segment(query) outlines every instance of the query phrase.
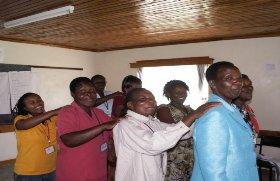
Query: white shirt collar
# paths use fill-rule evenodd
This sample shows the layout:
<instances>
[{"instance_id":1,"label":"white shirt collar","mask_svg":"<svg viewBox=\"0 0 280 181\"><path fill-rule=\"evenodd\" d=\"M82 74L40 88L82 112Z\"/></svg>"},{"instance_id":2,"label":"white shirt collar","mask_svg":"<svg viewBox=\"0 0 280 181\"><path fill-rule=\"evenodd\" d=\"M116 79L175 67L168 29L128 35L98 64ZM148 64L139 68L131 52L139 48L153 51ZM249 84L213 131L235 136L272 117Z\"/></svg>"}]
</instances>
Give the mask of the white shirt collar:
<instances>
[{"instance_id":1,"label":"white shirt collar","mask_svg":"<svg viewBox=\"0 0 280 181\"><path fill-rule=\"evenodd\" d=\"M148 122L148 121L153 119L152 116L149 116L147 117L143 115L137 113L131 110L128 110L127 113L127 115L132 117L142 122Z\"/></svg>"}]
</instances>

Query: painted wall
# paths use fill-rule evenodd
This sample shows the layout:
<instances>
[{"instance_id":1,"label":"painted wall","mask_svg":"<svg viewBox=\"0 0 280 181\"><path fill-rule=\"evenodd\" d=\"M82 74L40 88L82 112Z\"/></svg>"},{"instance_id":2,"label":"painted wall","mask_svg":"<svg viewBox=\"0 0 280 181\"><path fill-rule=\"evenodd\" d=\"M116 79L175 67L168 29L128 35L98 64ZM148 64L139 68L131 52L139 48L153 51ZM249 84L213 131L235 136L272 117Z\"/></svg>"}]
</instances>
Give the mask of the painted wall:
<instances>
[{"instance_id":1,"label":"painted wall","mask_svg":"<svg viewBox=\"0 0 280 181\"><path fill-rule=\"evenodd\" d=\"M96 53L90 52L66 49L53 47L11 42L0 41L0 48L4 53L4 57L2 63L11 64L34 65L48 66L65 67L70 67L83 68L83 71L71 70L49 69L40 69L36 68L31 70L38 76L40 82L38 86L39 93L45 103L46 110L50 110L71 103L72 101L69 90L69 83L74 78L80 76L92 77L95 71L95 61L98 56ZM16 142L14 133L0 133L0 161L16 158Z\"/></svg>"}]
</instances>

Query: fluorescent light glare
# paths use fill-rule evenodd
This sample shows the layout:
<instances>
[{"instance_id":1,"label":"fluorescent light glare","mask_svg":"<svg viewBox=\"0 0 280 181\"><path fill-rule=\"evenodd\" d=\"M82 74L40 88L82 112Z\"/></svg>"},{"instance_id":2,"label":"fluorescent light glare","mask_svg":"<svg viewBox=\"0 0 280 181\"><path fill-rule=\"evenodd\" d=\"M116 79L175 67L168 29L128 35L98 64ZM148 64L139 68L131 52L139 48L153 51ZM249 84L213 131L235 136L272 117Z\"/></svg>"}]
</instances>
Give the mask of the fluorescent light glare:
<instances>
[{"instance_id":1,"label":"fluorescent light glare","mask_svg":"<svg viewBox=\"0 0 280 181\"><path fill-rule=\"evenodd\" d=\"M28 24L30 23L39 21L56 17L72 13L74 10L74 6L69 6L71 5L67 6L51 10L40 13L33 15L25 17L10 21L4 23L4 27L7 28L15 27L18 26Z\"/></svg>"}]
</instances>

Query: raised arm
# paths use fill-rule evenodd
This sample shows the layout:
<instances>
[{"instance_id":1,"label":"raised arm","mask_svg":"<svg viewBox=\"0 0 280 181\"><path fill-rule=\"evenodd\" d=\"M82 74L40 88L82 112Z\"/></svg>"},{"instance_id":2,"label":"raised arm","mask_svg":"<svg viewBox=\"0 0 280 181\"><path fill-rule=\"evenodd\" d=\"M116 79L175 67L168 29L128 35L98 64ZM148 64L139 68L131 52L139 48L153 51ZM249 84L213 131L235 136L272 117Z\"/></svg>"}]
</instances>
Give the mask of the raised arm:
<instances>
[{"instance_id":1,"label":"raised arm","mask_svg":"<svg viewBox=\"0 0 280 181\"><path fill-rule=\"evenodd\" d=\"M107 122L100 125L89 128L84 130L67 133L60 136L61 139L64 144L69 147L76 147L81 145L91 140L99 135L104 131L107 131L113 129L113 128L117 123L116 119L115 121L114 119L113 121Z\"/></svg>"},{"instance_id":2,"label":"raised arm","mask_svg":"<svg viewBox=\"0 0 280 181\"><path fill-rule=\"evenodd\" d=\"M120 92L115 92L113 93L100 98L97 98L97 99L94 106L96 107L111 99L115 98L114 97L122 95L122 93Z\"/></svg>"},{"instance_id":3,"label":"raised arm","mask_svg":"<svg viewBox=\"0 0 280 181\"><path fill-rule=\"evenodd\" d=\"M17 130L26 130L34 127L50 118L58 114L60 108L58 109L52 110L36 116L31 117L27 119L20 119L16 121L15 126Z\"/></svg>"}]
</instances>

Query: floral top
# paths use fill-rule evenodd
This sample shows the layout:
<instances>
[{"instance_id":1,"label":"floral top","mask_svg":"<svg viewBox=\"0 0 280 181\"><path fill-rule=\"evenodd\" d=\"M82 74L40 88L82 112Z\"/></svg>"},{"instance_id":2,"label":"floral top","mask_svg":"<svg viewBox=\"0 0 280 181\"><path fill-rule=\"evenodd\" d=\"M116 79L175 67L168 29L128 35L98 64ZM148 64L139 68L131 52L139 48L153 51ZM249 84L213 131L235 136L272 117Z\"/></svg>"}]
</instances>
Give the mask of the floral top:
<instances>
[{"instance_id":1,"label":"floral top","mask_svg":"<svg viewBox=\"0 0 280 181\"><path fill-rule=\"evenodd\" d=\"M194 139L190 138L188 139L179 141L176 146L168 150L167 155L167 167L165 179L167 181L189 181L191 177L194 162L193 149L193 140ZM186 106L187 110L187 112L183 112L172 105L170 104L166 104L168 105L160 105L160 107L168 107L173 118L175 122L176 123L182 120L184 116L188 115L191 111L194 111L188 106Z\"/></svg>"},{"instance_id":2,"label":"floral top","mask_svg":"<svg viewBox=\"0 0 280 181\"><path fill-rule=\"evenodd\" d=\"M248 125L249 125L252 130L253 134L253 139L255 144L256 144L256 140L258 136L259 130L260 130L259 125L253 110L249 105L246 105L243 109L239 108L239 110L241 113L243 117L243 118Z\"/></svg>"}]
</instances>

